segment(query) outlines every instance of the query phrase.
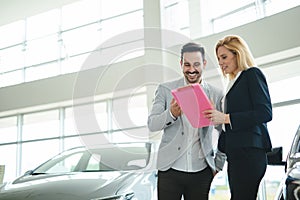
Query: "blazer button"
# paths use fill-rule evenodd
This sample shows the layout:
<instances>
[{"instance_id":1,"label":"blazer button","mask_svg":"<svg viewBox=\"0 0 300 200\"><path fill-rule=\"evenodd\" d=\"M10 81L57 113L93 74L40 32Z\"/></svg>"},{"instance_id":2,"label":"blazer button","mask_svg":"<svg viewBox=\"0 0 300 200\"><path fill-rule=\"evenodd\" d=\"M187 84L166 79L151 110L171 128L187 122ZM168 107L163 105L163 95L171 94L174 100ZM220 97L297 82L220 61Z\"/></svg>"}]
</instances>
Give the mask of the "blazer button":
<instances>
[{"instance_id":1,"label":"blazer button","mask_svg":"<svg viewBox=\"0 0 300 200\"><path fill-rule=\"evenodd\" d=\"M184 135L184 132L180 133L183 135Z\"/></svg>"},{"instance_id":2,"label":"blazer button","mask_svg":"<svg viewBox=\"0 0 300 200\"><path fill-rule=\"evenodd\" d=\"M181 149L181 147L178 147L178 151L182 150Z\"/></svg>"}]
</instances>

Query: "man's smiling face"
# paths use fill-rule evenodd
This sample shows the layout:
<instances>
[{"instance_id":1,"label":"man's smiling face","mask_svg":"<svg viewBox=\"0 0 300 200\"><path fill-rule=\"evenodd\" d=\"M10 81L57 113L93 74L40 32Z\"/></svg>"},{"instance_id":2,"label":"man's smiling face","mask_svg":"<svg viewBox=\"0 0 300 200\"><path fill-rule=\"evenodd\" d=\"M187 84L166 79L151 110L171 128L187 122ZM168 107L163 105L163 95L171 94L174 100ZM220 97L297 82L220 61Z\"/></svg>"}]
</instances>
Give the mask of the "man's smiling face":
<instances>
[{"instance_id":1,"label":"man's smiling face","mask_svg":"<svg viewBox=\"0 0 300 200\"><path fill-rule=\"evenodd\" d=\"M202 55L200 51L196 51L194 52L185 52L183 55L183 60L181 61L181 65L183 72L185 78L188 84L200 83L202 79L202 72L206 65L206 60L203 60Z\"/></svg>"}]
</instances>

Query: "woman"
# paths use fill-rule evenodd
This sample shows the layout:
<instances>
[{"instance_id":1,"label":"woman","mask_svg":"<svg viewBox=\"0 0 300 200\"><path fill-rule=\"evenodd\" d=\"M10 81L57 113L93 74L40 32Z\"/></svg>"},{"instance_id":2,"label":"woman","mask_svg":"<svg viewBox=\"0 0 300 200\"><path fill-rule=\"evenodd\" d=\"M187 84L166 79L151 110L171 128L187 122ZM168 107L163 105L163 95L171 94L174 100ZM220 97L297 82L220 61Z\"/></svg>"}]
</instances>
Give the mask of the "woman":
<instances>
[{"instance_id":1,"label":"woman","mask_svg":"<svg viewBox=\"0 0 300 200\"><path fill-rule=\"evenodd\" d=\"M266 152L270 151L271 147L271 143L266 123L272 120L272 106L267 83L265 77L260 69L255 66L253 57L245 41L240 36L231 35L222 39L216 44L215 51L219 64L224 76L229 80L226 94L223 101L224 113L214 110L209 110L205 111L206 117L212 120L215 125L219 124L223 124L223 130L219 138L218 145L219 150L223 151L227 155L229 183L231 195L231 200L256 200L259 184L265 173L267 164Z\"/></svg>"}]
</instances>

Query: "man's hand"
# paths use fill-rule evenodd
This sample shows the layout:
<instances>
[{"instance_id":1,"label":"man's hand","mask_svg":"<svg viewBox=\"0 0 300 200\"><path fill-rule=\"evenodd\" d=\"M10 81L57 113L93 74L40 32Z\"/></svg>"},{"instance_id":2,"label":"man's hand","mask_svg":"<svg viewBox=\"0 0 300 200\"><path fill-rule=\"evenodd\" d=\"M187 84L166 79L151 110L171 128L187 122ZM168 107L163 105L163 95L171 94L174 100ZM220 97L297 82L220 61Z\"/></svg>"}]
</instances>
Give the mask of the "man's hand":
<instances>
[{"instance_id":1,"label":"man's hand","mask_svg":"<svg viewBox=\"0 0 300 200\"><path fill-rule=\"evenodd\" d=\"M181 109L174 98L171 100L170 106L170 110L173 116L177 118L177 117L181 115Z\"/></svg>"}]
</instances>

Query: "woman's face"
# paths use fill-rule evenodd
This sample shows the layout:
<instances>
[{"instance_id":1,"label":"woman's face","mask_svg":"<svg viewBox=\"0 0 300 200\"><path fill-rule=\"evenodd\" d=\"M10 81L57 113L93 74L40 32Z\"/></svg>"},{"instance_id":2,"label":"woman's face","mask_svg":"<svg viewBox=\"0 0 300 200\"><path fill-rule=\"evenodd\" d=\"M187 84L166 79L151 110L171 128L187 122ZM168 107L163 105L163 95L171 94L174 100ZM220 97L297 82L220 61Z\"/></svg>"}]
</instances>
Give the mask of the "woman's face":
<instances>
[{"instance_id":1,"label":"woman's face","mask_svg":"<svg viewBox=\"0 0 300 200\"><path fill-rule=\"evenodd\" d=\"M225 47L224 46L220 46L217 50L217 57L221 70L226 74L232 74L236 75L239 72L237 64L237 59L235 54L230 51Z\"/></svg>"}]
</instances>

